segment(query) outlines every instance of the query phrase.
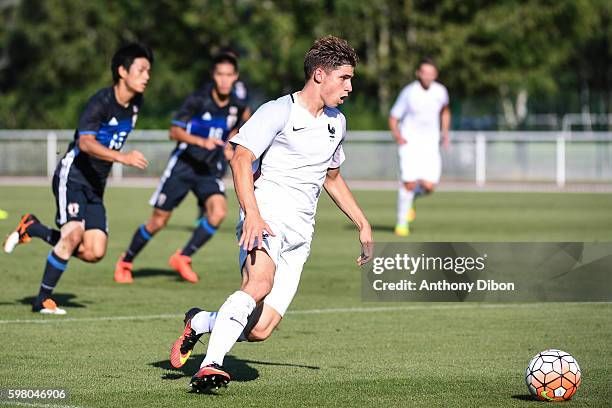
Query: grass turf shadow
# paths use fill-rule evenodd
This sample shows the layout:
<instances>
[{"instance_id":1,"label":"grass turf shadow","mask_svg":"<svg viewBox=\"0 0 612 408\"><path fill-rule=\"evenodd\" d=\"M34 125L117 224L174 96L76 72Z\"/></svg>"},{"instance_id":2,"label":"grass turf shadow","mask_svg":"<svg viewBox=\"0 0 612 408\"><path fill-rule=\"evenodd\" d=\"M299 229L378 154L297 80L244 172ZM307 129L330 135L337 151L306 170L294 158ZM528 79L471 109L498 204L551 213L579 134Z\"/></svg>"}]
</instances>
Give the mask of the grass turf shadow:
<instances>
[{"instance_id":1,"label":"grass turf shadow","mask_svg":"<svg viewBox=\"0 0 612 408\"><path fill-rule=\"evenodd\" d=\"M172 372L165 373L160 377L165 380L175 380L187 377L190 378L198 371L200 364L205 355L201 354L192 356L183 367L177 369L172 366L169 360L164 360L151 363L148 365ZM224 359L224 367L231 375L232 381L245 382L254 380L259 377L259 373L257 369L248 365L248 360L241 360L229 355Z\"/></svg>"},{"instance_id":2,"label":"grass turf shadow","mask_svg":"<svg viewBox=\"0 0 612 408\"><path fill-rule=\"evenodd\" d=\"M371 225L372 231L387 232L394 232L395 227L390 225L374 224L375 225ZM357 231L355 226L352 224L348 224L348 223L344 225L344 229L346 230Z\"/></svg>"},{"instance_id":3,"label":"grass turf shadow","mask_svg":"<svg viewBox=\"0 0 612 408\"><path fill-rule=\"evenodd\" d=\"M512 395L512 399L520 400L522 401L526 401L541 402L536 398L531 395L527 394L519 394L515 395Z\"/></svg>"},{"instance_id":4,"label":"grass turf shadow","mask_svg":"<svg viewBox=\"0 0 612 408\"><path fill-rule=\"evenodd\" d=\"M259 371L251 365L262 365L303 368L313 370L319 370L321 367L288 363L271 362L252 360L246 360L238 359L231 355L227 355L224 361L224 367L230 374L233 381L242 382L253 381L259 377ZM190 377L198 371L200 363L205 355L201 354L189 359L185 365L179 369L172 367L170 361L166 360L150 363L149 365L166 370L171 372L163 374L161 378L165 380L176 380L186 377Z\"/></svg>"},{"instance_id":5,"label":"grass turf shadow","mask_svg":"<svg viewBox=\"0 0 612 408\"><path fill-rule=\"evenodd\" d=\"M77 308L85 308L88 306L85 304L90 304L94 302L88 301L77 302L73 300L76 299L77 295L70 293L53 293L52 297L60 307ZM24 297L20 299L17 299L15 303L31 306L36 299L36 296L31 296L27 297Z\"/></svg>"},{"instance_id":6,"label":"grass turf shadow","mask_svg":"<svg viewBox=\"0 0 612 408\"><path fill-rule=\"evenodd\" d=\"M180 276L176 271L170 269L156 268L142 268L133 271L132 273L134 278L138 279L140 278L144 278L157 276L161 276L174 277L178 281L184 280Z\"/></svg>"}]
</instances>

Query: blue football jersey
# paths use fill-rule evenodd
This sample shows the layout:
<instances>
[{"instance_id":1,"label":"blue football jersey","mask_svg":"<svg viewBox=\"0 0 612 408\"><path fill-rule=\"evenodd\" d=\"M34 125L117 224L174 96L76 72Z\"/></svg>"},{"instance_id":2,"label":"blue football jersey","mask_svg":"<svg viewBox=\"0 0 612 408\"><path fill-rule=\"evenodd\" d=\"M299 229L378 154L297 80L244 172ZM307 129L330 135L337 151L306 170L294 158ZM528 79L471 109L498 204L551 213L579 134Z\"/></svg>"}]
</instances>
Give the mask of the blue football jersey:
<instances>
[{"instance_id":1,"label":"blue football jersey","mask_svg":"<svg viewBox=\"0 0 612 408\"><path fill-rule=\"evenodd\" d=\"M95 139L102 145L112 150L121 150L129 134L135 125L139 109L142 103L142 96L138 95L131 101L127 107L121 105L116 101L113 88L109 87L100 90L89 99L79 119L78 126L66 154L59 164L56 170L57 175L73 182L84 184L99 192L103 192L109 174L113 163L93 157L79 150L78 141L81 136L88 134L95 135Z\"/></svg>"},{"instance_id":2,"label":"blue football jersey","mask_svg":"<svg viewBox=\"0 0 612 408\"><path fill-rule=\"evenodd\" d=\"M240 99L232 94L229 103L222 108L217 105L212 96L213 85L209 84L202 89L193 93L186 98L172 121L173 125L183 127L190 135L206 138L215 138L227 142L231 132L239 127L241 118L247 106L246 100ZM188 162L201 172L217 175L224 169L224 162L223 145L211 150L190 144L178 143L175 152L179 159Z\"/></svg>"}]
</instances>

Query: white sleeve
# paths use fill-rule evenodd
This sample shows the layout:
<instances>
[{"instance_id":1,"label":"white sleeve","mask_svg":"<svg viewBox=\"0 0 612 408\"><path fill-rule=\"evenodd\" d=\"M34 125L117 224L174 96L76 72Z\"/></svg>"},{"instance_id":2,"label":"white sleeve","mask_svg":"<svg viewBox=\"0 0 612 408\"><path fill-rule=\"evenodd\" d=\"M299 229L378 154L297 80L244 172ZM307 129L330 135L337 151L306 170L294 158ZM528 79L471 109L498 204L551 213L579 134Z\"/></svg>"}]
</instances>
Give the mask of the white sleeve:
<instances>
[{"instance_id":1,"label":"white sleeve","mask_svg":"<svg viewBox=\"0 0 612 408\"><path fill-rule=\"evenodd\" d=\"M332 157L329 167L331 169L339 168L345 160L345 155L343 149L343 143L346 137L346 121L345 117L341 113L342 129L342 138Z\"/></svg>"},{"instance_id":2,"label":"white sleeve","mask_svg":"<svg viewBox=\"0 0 612 408\"><path fill-rule=\"evenodd\" d=\"M334 169L339 168L344 161L345 161L345 155L343 150L342 141L338 146L334 153L332 157L332 159L329 165L329 169Z\"/></svg>"},{"instance_id":3,"label":"white sleeve","mask_svg":"<svg viewBox=\"0 0 612 408\"><path fill-rule=\"evenodd\" d=\"M235 145L240 145L250 150L258 160L264 152L269 148L275 138L283 129L287 123L290 112L290 107L287 102L288 96L272 101L268 102L261 106L245 124L240 129L237 135L232 138L230 142Z\"/></svg>"},{"instance_id":4,"label":"white sleeve","mask_svg":"<svg viewBox=\"0 0 612 408\"><path fill-rule=\"evenodd\" d=\"M444 107L448 105L449 103L449 96L447 88L445 86L441 85L442 103L442 107Z\"/></svg>"},{"instance_id":5,"label":"white sleeve","mask_svg":"<svg viewBox=\"0 0 612 408\"><path fill-rule=\"evenodd\" d=\"M408 101L408 87L405 87L400 93L393 106L390 112L390 116L391 116L397 119L402 119L406 112Z\"/></svg>"}]
</instances>

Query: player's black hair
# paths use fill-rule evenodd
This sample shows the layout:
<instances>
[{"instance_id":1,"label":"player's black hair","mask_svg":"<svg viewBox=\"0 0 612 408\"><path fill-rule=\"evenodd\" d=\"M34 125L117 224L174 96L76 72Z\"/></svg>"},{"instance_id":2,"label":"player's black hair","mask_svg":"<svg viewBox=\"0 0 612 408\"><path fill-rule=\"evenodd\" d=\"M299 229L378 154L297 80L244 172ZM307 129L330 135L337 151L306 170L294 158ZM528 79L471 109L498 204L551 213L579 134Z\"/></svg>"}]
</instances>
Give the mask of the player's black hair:
<instances>
[{"instance_id":1,"label":"player's black hair","mask_svg":"<svg viewBox=\"0 0 612 408\"><path fill-rule=\"evenodd\" d=\"M111 68L114 84L118 83L120 78L119 71L119 67L123 66L127 70L128 70L136 58L146 58L152 66L153 65L154 59L152 50L146 45L138 43L130 43L118 49L113 56L111 63Z\"/></svg>"},{"instance_id":2,"label":"player's black hair","mask_svg":"<svg viewBox=\"0 0 612 408\"><path fill-rule=\"evenodd\" d=\"M435 64L434 60L428 57L424 57L420 59L417 66L417 70L421 68L423 64L424 65L431 65L437 69L437 65Z\"/></svg>"},{"instance_id":3,"label":"player's black hair","mask_svg":"<svg viewBox=\"0 0 612 408\"><path fill-rule=\"evenodd\" d=\"M239 72L238 65L238 61L235 54L227 52L222 52L213 57L211 68L211 73L213 73L217 65L223 63L228 63L233 65L235 72Z\"/></svg>"},{"instance_id":4,"label":"player's black hair","mask_svg":"<svg viewBox=\"0 0 612 408\"><path fill-rule=\"evenodd\" d=\"M304 72L306 82L310 79L317 68L322 68L327 72L344 65L350 65L355 67L359 59L354 49L348 44L346 40L330 35L317 40L304 57Z\"/></svg>"},{"instance_id":5,"label":"player's black hair","mask_svg":"<svg viewBox=\"0 0 612 408\"><path fill-rule=\"evenodd\" d=\"M239 53L236 49L231 46L225 46L220 49L218 54L228 54L236 58L237 59L240 57Z\"/></svg>"}]
</instances>

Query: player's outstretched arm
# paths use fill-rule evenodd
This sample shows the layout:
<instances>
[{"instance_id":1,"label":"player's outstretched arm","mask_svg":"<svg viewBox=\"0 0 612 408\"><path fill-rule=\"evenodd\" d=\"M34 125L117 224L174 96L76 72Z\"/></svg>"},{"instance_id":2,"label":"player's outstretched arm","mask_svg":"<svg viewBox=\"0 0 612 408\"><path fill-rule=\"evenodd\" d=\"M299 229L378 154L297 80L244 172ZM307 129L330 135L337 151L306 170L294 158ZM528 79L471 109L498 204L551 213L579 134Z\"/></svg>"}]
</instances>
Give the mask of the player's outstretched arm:
<instances>
[{"instance_id":1,"label":"player's outstretched arm","mask_svg":"<svg viewBox=\"0 0 612 408\"><path fill-rule=\"evenodd\" d=\"M226 143L223 140L211 137L205 138L194 136L190 134L183 128L179 126L171 126L169 134L170 139L178 142L190 144L194 145L210 150L214 150L218 146L222 146Z\"/></svg>"},{"instance_id":2,"label":"player's outstretched arm","mask_svg":"<svg viewBox=\"0 0 612 408\"><path fill-rule=\"evenodd\" d=\"M263 231L266 231L269 235L275 236L274 232L262 218L258 208L254 192L254 185L252 169L252 163L256 158L250 150L238 144L232 159L230 163L236 192L239 203L245 214L242 232L239 243L245 250L250 251L257 244L258 249L262 248Z\"/></svg>"},{"instance_id":3,"label":"player's outstretched arm","mask_svg":"<svg viewBox=\"0 0 612 408\"><path fill-rule=\"evenodd\" d=\"M78 146L81 151L95 158L112 162L116 162L133 167L144 169L148 166L148 162L142 153L136 150L130 151L125 153L107 148L98 142L93 134L82 134L78 140Z\"/></svg>"},{"instance_id":4,"label":"player's outstretched arm","mask_svg":"<svg viewBox=\"0 0 612 408\"><path fill-rule=\"evenodd\" d=\"M325 189L334 202L348 217L359 228L359 237L361 245L361 253L357 260L358 265L363 265L372 259L374 246L372 235L371 227L366 217L340 173L339 168L328 170L324 184Z\"/></svg>"}]
</instances>

